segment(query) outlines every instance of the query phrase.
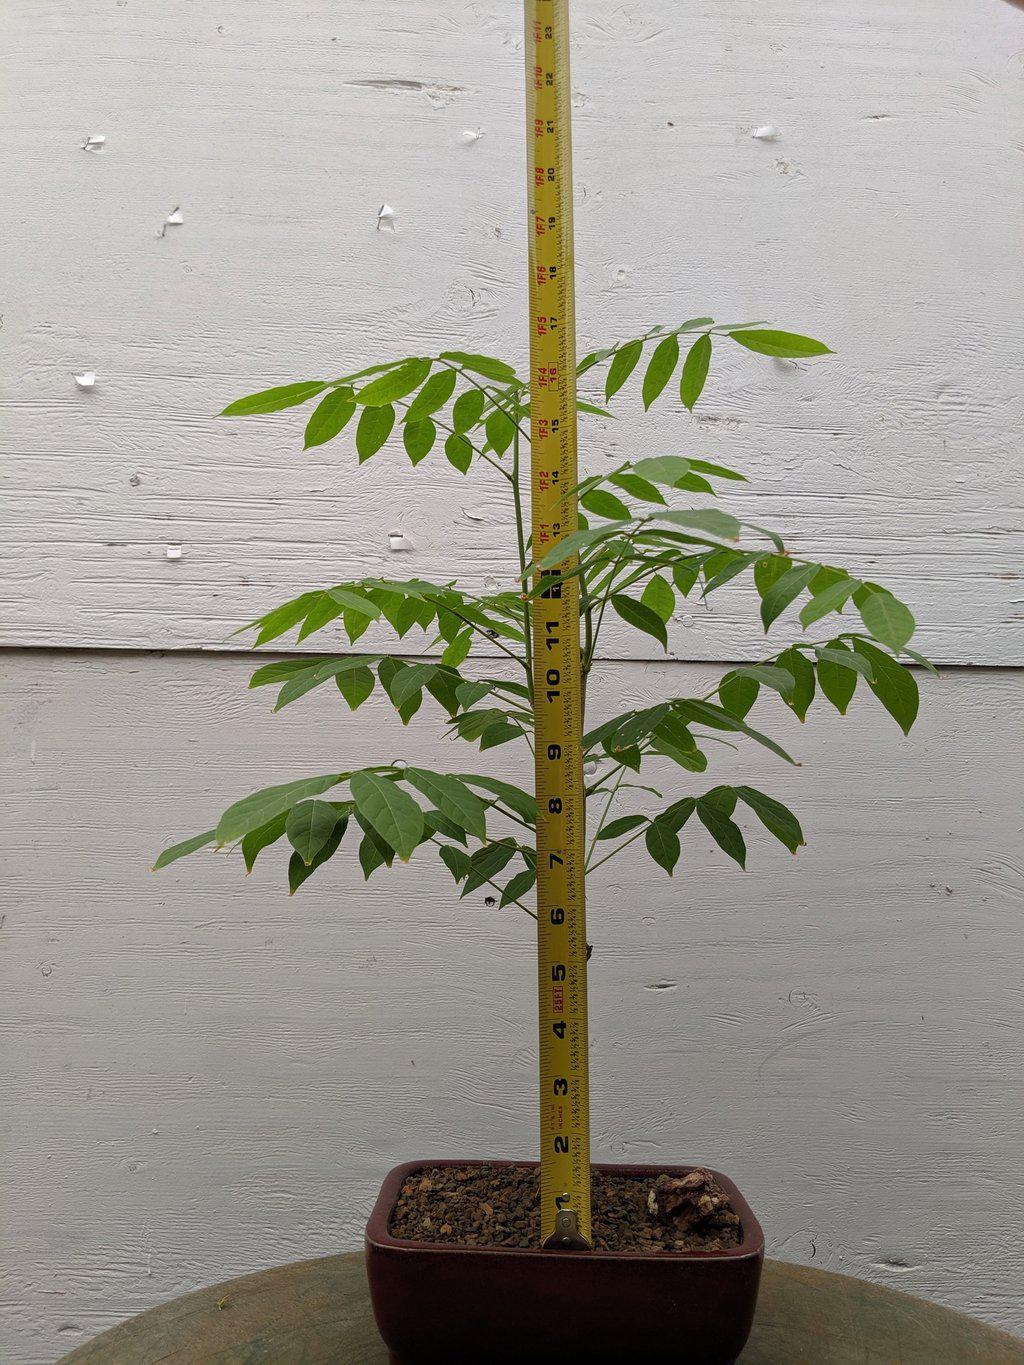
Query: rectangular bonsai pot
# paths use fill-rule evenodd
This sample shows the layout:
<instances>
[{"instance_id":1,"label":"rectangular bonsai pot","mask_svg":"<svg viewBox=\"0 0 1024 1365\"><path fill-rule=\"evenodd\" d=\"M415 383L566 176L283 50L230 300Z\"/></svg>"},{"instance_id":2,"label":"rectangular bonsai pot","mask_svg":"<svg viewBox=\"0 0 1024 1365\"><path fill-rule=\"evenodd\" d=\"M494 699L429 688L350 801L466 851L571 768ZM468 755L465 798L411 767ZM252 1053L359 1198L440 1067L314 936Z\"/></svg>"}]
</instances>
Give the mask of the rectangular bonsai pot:
<instances>
[{"instance_id":1,"label":"rectangular bonsai pot","mask_svg":"<svg viewBox=\"0 0 1024 1365\"><path fill-rule=\"evenodd\" d=\"M406 1176L431 1167L528 1166L528 1162L414 1161L395 1167L386 1178L366 1229L366 1264L376 1322L395 1365L458 1365L461 1361L493 1365L543 1365L547 1362L623 1365L634 1360L650 1365L730 1365L744 1347L753 1319L764 1252L764 1233L746 1201L728 1177L713 1171L741 1220L741 1243L720 1251L638 1253L473 1247L398 1239L389 1234L390 1218ZM684 1176L693 1166L596 1166L595 1170L640 1176Z\"/></svg>"}]
</instances>

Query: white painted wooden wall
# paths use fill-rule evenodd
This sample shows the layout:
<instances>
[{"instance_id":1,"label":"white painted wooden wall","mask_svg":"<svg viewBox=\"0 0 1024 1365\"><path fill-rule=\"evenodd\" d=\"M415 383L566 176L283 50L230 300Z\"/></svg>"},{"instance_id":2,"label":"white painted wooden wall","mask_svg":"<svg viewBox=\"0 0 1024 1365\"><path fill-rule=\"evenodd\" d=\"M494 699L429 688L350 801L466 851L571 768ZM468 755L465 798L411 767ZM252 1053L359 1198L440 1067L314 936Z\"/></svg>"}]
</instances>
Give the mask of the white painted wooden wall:
<instances>
[{"instance_id":1,"label":"white painted wooden wall","mask_svg":"<svg viewBox=\"0 0 1024 1365\"><path fill-rule=\"evenodd\" d=\"M524 330L520 7L514 3L205 0L7 0L0 330L3 393L0 615L3 790L4 1215L0 1232L0 1358L47 1363L108 1324L197 1285L283 1260L354 1246L384 1166L417 1154L529 1154L534 1144L532 986L528 927L474 899L458 905L442 872L421 866L368 885L342 865L289 900L269 859L247 882L233 861L210 854L151 878L151 853L256 784L320 769L326 751L359 763L387 750L445 767L449 756L425 719L404 731L379 709L344 720L325 696L272 719L229 630L294 590L368 571L504 576L505 508L482 481L380 457L357 475L348 443L300 455L300 417L222 424L210 415L243 391L449 342L521 358ZM909 742L872 705L779 726L805 763L794 773L745 753L742 771L798 807L811 841L797 860L758 842L745 876L694 837L672 882L638 862L594 887L594 1148L602 1158L707 1159L733 1172L764 1216L773 1254L871 1277L1023 1330L1021 1156L1024 629L1019 449L1024 11L996 0L581 3L574 44L580 344L604 343L683 316L760 317L826 337L839 354L811 368L733 354L717 365L695 424L668 408L648 424L594 422L584 441L588 464L640 453L694 453L740 465L753 481L734 505L784 530L791 545L888 581L913 605L944 680L923 680L923 719ZM612 636L598 682L607 709L702 683L710 661L758 657L763 643L744 595L726 590L713 610L679 616L667 664L638 657L634 638ZM396 564L386 533L400 526L414 547ZM395 233L376 230L383 201L396 208ZM749 136L770 121L778 141Z\"/></svg>"}]
</instances>

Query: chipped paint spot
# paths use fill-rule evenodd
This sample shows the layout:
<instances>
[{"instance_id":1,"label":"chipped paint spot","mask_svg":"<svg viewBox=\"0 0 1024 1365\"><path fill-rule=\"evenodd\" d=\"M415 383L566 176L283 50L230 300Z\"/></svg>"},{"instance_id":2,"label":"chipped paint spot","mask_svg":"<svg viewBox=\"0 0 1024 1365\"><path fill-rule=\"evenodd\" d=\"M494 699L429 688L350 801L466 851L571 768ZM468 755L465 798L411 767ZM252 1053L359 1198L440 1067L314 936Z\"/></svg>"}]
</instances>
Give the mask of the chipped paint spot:
<instances>
[{"instance_id":1,"label":"chipped paint spot","mask_svg":"<svg viewBox=\"0 0 1024 1365\"><path fill-rule=\"evenodd\" d=\"M81 390L85 391L93 389L96 384L97 376L95 372L89 371L73 374L74 381L77 387Z\"/></svg>"},{"instance_id":2,"label":"chipped paint spot","mask_svg":"<svg viewBox=\"0 0 1024 1365\"><path fill-rule=\"evenodd\" d=\"M183 546L179 543L168 543L165 548L165 556L167 560L172 561L180 560L183 555Z\"/></svg>"},{"instance_id":3,"label":"chipped paint spot","mask_svg":"<svg viewBox=\"0 0 1024 1365\"><path fill-rule=\"evenodd\" d=\"M776 141L780 136L780 130L774 125L769 123L757 127L750 133L753 139L764 141Z\"/></svg>"},{"instance_id":4,"label":"chipped paint spot","mask_svg":"<svg viewBox=\"0 0 1024 1365\"><path fill-rule=\"evenodd\" d=\"M161 226L157 231L156 235L160 238L165 236L167 226L177 226L184 223L184 218L180 206L176 206L166 218Z\"/></svg>"},{"instance_id":5,"label":"chipped paint spot","mask_svg":"<svg viewBox=\"0 0 1024 1365\"><path fill-rule=\"evenodd\" d=\"M400 78L366 78L347 81L345 85L385 91L404 93L408 92L421 93L436 107L444 107L452 103L457 96L466 92L468 87Z\"/></svg>"},{"instance_id":6,"label":"chipped paint spot","mask_svg":"<svg viewBox=\"0 0 1024 1365\"><path fill-rule=\"evenodd\" d=\"M85 138L80 145L82 150L94 153L101 153L104 149L106 141L105 135L90 135Z\"/></svg>"},{"instance_id":7,"label":"chipped paint spot","mask_svg":"<svg viewBox=\"0 0 1024 1365\"><path fill-rule=\"evenodd\" d=\"M397 231L396 224L396 212L393 207L385 202L381 204L377 217L377 231L389 231L393 233Z\"/></svg>"}]
</instances>

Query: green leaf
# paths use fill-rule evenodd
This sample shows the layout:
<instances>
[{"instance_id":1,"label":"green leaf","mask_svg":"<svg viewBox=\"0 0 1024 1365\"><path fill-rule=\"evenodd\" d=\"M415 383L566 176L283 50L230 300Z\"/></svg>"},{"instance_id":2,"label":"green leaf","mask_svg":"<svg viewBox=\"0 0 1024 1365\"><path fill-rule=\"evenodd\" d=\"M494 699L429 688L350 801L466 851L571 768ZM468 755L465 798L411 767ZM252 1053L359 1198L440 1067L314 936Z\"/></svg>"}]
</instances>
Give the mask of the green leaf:
<instances>
[{"instance_id":1,"label":"green leaf","mask_svg":"<svg viewBox=\"0 0 1024 1365\"><path fill-rule=\"evenodd\" d=\"M248 833L242 840L242 851L247 874L251 873L253 867L260 852L277 841L284 835L287 821L287 811L275 817L264 825Z\"/></svg>"},{"instance_id":2,"label":"green leaf","mask_svg":"<svg viewBox=\"0 0 1024 1365\"><path fill-rule=\"evenodd\" d=\"M490 843L475 851L470 858L470 869L461 894L463 898L494 878L511 860L517 852L517 846L514 840L508 839Z\"/></svg>"},{"instance_id":3,"label":"green leaf","mask_svg":"<svg viewBox=\"0 0 1024 1365\"><path fill-rule=\"evenodd\" d=\"M439 664L425 683L426 689L442 707L451 718L460 710L457 694L461 679L458 671Z\"/></svg>"},{"instance_id":4,"label":"green leaf","mask_svg":"<svg viewBox=\"0 0 1024 1365\"><path fill-rule=\"evenodd\" d=\"M378 665L378 677L389 698L396 707L403 724L408 724L422 704L422 690L414 689L401 701L395 701L394 696L395 680L411 666L403 661L390 657L384 657Z\"/></svg>"},{"instance_id":5,"label":"green leaf","mask_svg":"<svg viewBox=\"0 0 1024 1365\"><path fill-rule=\"evenodd\" d=\"M356 448L360 463L365 462L380 450L386 442L393 428L395 421L395 410L390 404L365 407L360 417L356 431Z\"/></svg>"},{"instance_id":6,"label":"green leaf","mask_svg":"<svg viewBox=\"0 0 1024 1365\"><path fill-rule=\"evenodd\" d=\"M467 628L455 636L451 642L443 652L441 658L442 663L453 668L458 668L465 659L469 655L472 643L472 631Z\"/></svg>"},{"instance_id":7,"label":"green leaf","mask_svg":"<svg viewBox=\"0 0 1024 1365\"><path fill-rule=\"evenodd\" d=\"M335 773L296 780L262 789L233 804L223 814L217 826L216 839L219 846L234 842L268 822L278 815L289 810L300 801L323 793L345 779L345 773Z\"/></svg>"},{"instance_id":8,"label":"green leaf","mask_svg":"<svg viewBox=\"0 0 1024 1365\"><path fill-rule=\"evenodd\" d=\"M460 473L465 474L468 470L472 461L473 453L473 447L465 437L459 434L450 434L446 440L445 445L445 454L447 459Z\"/></svg>"},{"instance_id":9,"label":"green leaf","mask_svg":"<svg viewBox=\"0 0 1024 1365\"><path fill-rule=\"evenodd\" d=\"M804 358L832 353L829 347L812 338L783 331L760 329L755 330L740 329L731 331L727 334L742 346L751 351L775 357L788 358Z\"/></svg>"},{"instance_id":10,"label":"green leaf","mask_svg":"<svg viewBox=\"0 0 1024 1365\"><path fill-rule=\"evenodd\" d=\"M481 681L464 681L456 688L456 696L460 707L464 710L470 710L477 702L490 693L492 684Z\"/></svg>"},{"instance_id":11,"label":"green leaf","mask_svg":"<svg viewBox=\"0 0 1024 1365\"><path fill-rule=\"evenodd\" d=\"M151 870L155 872L213 842L216 836L216 830L210 830L201 834L193 836L162 851L157 858Z\"/></svg>"},{"instance_id":12,"label":"green leaf","mask_svg":"<svg viewBox=\"0 0 1024 1365\"><path fill-rule=\"evenodd\" d=\"M776 662L778 667L789 673L793 680L793 687L785 698L786 702L802 722L805 718L815 694L815 665L799 650L792 646L778 656Z\"/></svg>"},{"instance_id":13,"label":"green leaf","mask_svg":"<svg viewBox=\"0 0 1024 1365\"><path fill-rule=\"evenodd\" d=\"M630 712L619 718L610 729L600 727L604 732L604 747L609 756L616 756L623 750L631 748L648 736L669 713L669 703L659 703L652 707Z\"/></svg>"},{"instance_id":14,"label":"green leaf","mask_svg":"<svg viewBox=\"0 0 1024 1365\"><path fill-rule=\"evenodd\" d=\"M308 421L304 435L304 449L310 449L326 443L338 435L348 423L356 410L356 403L350 388L340 387L329 392L316 408Z\"/></svg>"},{"instance_id":15,"label":"green leaf","mask_svg":"<svg viewBox=\"0 0 1024 1365\"><path fill-rule=\"evenodd\" d=\"M454 402L452 414L454 433L461 434L473 428L479 421L482 414L485 402L485 395L480 389L472 388L461 394Z\"/></svg>"},{"instance_id":16,"label":"green leaf","mask_svg":"<svg viewBox=\"0 0 1024 1365\"><path fill-rule=\"evenodd\" d=\"M807 586L818 570L818 565L814 564L794 565L773 583L763 595L761 605L761 617L766 634L772 624L799 595Z\"/></svg>"},{"instance_id":17,"label":"green leaf","mask_svg":"<svg viewBox=\"0 0 1024 1365\"><path fill-rule=\"evenodd\" d=\"M646 411L663 391L674 372L679 359L680 349L677 335L670 333L655 348L645 373L642 389L643 404Z\"/></svg>"},{"instance_id":18,"label":"green leaf","mask_svg":"<svg viewBox=\"0 0 1024 1365\"><path fill-rule=\"evenodd\" d=\"M348 816L341 816L323 845L308 863L297 852L292 854L288 868L289 891L293 896L299 888L314 872L334 855L340 845L348 824Z\"/></svg>"},{"instance_id":19,"label":"green leaf","mask_svg":"<svg viewBox=\"0 0 1024 1365\"><path fill-rule=\"evenodd\" d=\"M649 607L621 593L611 595L610 602L617 615L631 626L650 635L659 641L667 653L667 633L664 621Z\"/></svg>"},{"instance_id":20,"label":"green leaf","mask_svg":"<svg viewBox=\"0 0 1024 1365\"><path fill-rule=\"evenodd\" d=\"M788 698L794 690L794 677L786 668L769 665L750 665L737 667L733 672L734 677L751 679L761 686L767 687Z\"/></svg>"},{"instance_id":21,"label":"green leaf","mask_svg":"<svg viewBox=\"0 0 1024 1365\"><path fill-rule=\"evenodd\" d=\"M641 597L642 604L648 607L667 625L675 608L675 595L672 588L664 577L659 574L654 574L646 585Z\"/></svg>"},{"instance_id":22,"label":"green leaf","mask_svg":"<svg viewBox=\"0 0 1024 1365\"><path fill-rule=\"evenodd\" d=\"M780 555L763 555L754 566L754 582L759 595L763 598L773 585L793 567L792 562L788 557Z\"/></svg>"},{"instance_id":23,"label":"green leaf","mask_svg":"<svg viewBox=\"0 0 1024 1365\"><path fill-rule=\"evenodd\" d=\"M225 408L220 415L225 416L262 415L286 409L304 403L330 386L324 381L303 381L276 387L250 395L234 401Z\"/></svg>"},{"instance_id":24,"label":"green leaf","mask_svg":"<svg viewBox=\"0 0 1024 1365\"><path fill-rule=\"evenodd\" d=\"M658 822L677 833L681 831L696 808L696 800L692 797L684 797L670 806L656 817Z\"/></svg>"},{"instance_id":25,"label":"green leaf","mask_svg":"<svg viewBox=\"0 0 1024 1365\"><path fill-rule=\"evenodd\" d=\"M614 353L615 347L608 347L590 353L577 362L577 377L581 376L596 365L601 363Z\"/></svg>"},{"instance_id":26,"label":"green leaf","mask_svg":"<svg viewBox=\"0 0 1024 1365\"><path fill-rule=\"evenodd\" d=\"M458 778L450 775L440 775L430 771L408 766L404 771L404 778L426 796L441 813L475 838L483 841L486 837L486 808L482 800L477 796Z\"/></svg>"},{"instance_id":27,"label":"green leaf","mask_svg":"<svg viewBox=\"0 0 1024 1365\"><path fill-rule=\"evenodd\" d=\"M682 369L680 384L680 396L685 408L692 411L704 387L708 373L712 350L711 336L703 334L693 344L689 350Z\"/></svg>"},{"instance_id":28,"label":"green leaf","mask_svg":"<svg viewBox=\"0 0 1024 1365\"><path fill-rule=\"evenodd\" d=\"M337 602L327 591L317 595L297 635L297 643L301 642L311 634L321 629L342 614L345 609L344 604Z\"/></svg>"},{"instance_id":29,"label":"green leaf","mask_svg":"<svg viewBox=\"0 0 1024 1365\"><path fill-rule=\"evenodd\" d=\"M481 732L479 748L482 752L523 737L523 730L514 723L503 721L487 727Z\"/></svg>"},{"instance_id":30,"label":"green leaf","mask_svg":"<svg viewBox=\"0 0 1024 1365\"><path fill-rule=\"evenodd\" d=\"M761 552L745 552L737 554L731 554L729 560L706 581L701 597L705 597L743 572L762 557Z\"/></svg>"},{"instance_id":31,"label":"green leaf","mask_svg":"<svg viewBox=\"0 0 1024 1365\"><path fill-rule=\"evenodd\" d=\"M320 800L309 800L296 804L287 814L285 832L289 842L307 867L328 841L340 818L338 811L330 803Z\"/></svg>"},{"instance_id":32,"label":"green leaf","mask_svg":"<svg viewBox=\"0 0 1024 1365\"><path fill-rule=\"evenodd\" d=\"M789 763L794 764L792 757L780 746L764 734L749 727L740 719L722 708L698 699L679 699L674 704L675 708L680 714L694 722L706 724L712 728L741 733L754 740Z\"/></svg>"},{"instance_id":33,"label":"green leaf","mask_svg":"<svg viewBox=\"0 0 1024 1365\"><path fill-rule=\"evenodd\" d=\"M676 456L646 457L634 463L633 472L652 483L673 486L690 471L691 466L689 460Z\"/></svg>"},{"instance_id":34,"label":"green leaf","mask_svg":"<svg viewBox=\"0 0 1024 1365\"><path fill-rule=\"evenodd\" d=\"M509 448L516 435L516 423L502 410L496 407L489 414L485 422L485 431L488 442L497 455L501 455Z\"/></svg>"},{"instance_id":35,"label":"green leaf","mask_svg":"<svg viewBox=\"0 0 1024 1365\"><path fill-rule=\"evenodd\" d=\"M453 361L465 368L500 383L509 384L517 382L516 371L507 363L493 357L480 354L452 351L440 354L440 359Z\"/></svg>"},{"instance_id":36,"label":"green leaf","mask_svg":"<svg viewBox=\"0 0 1024 1365\"><path fill-rule=\"evenodd\" d=\"M840 640L829 646L816 647L815 651L818 658L852 670L864 676L870 683L873 679L873 673L870 663L865 659L847 649Z\"/></svg>"},{"instance_id":37,"label":"green leaf","mask_svg":"<svg viewBox=\"0 0 1024 1365\"><path fill-rule=\"evenodd\" d=\"M407 423L403 428L403 444L412 464L417 465L431 450L436 440L437 429L431 418L424 418L415 422Z\"/></svg>"},{"instance_id":38,"label":"green leaf","mask_svg":"<svg viewBox=\"0 0 1024 1365\"><path fill-rule=\"evenodd\" d=\"M435 809L429 809L424 814L424 831L423 842L429 841L434 834L441 834L463 845L467 845L467 836L465 831Z\"/></svg>"},{"instance_id":39,"label":"green leaf","mask_svg":"<svg viewBox=\"0 0 1024 1365\"><path fill-rule=\"evenodd\" d=\"M500 800L528 824L533 825L536 820L536 803L534 797L513 784L494 778L472 774L456 774L467 785L486 791Z\"/></svg>"},{"instance_id":40,"label":"green leaf","mask_svg":"<svg viewBox=\"0 0 1024 1365\"><path fill-rule=\"evenodd\" d=\"M852 653L842 641L835 640L825 649L817 649L817 682L823 694L841 714L845 714L856 689L857 683L857 673L852 665L846 666L839 663L843 653L852 657Z\"/></svg>"},{"instance_id":41,"label":"green leaf","mask_svg":"<svg viewBox=\"0 0 1024 1365\"><path fill-rule=\"evenodd\" d=\"M390 847L394 849L402 861L408 861L419 843L424 829L423 812L419 804L393 781L378 774L364 770L354 774L350 780L350 788L356 809Z\"/></svg>"},{"instance_id":42,"label":"green leaf","mask_svg":"<svg viewBox=\"0 0 1024 1365\"><path fill-rule=\"evenodd\" d=\"M462 849L449 845L439 847L439 855L442 860L457 883L461 882L468 876L470 868L470 855Z\"/></svg>"},{"instance_id":43,"label":"green leaf","mask_svg":"<svg viewBox=\"0 0 1024 1365\"><path fill-rule=\"evenodd\" d=\"M623 815L610 822L600 830L596 837L599 841L616 839L648 823L648 817L641 814Z\"/></svg>"},{"instance_id":44,"label":"green leaf","mask_svg":"<svg viewBox=\"0 0 1024 1365\"><path fill-rule=\"evenodd\" d=\"M511 878L502 891L499 903L499 908L504 908L513 902L518 901L532 889L536 881L536 871L532 868L526 868L516 874Z\"/></svg>"},{"instance_id":45,"label":"green leaf","mask_svg":"<svg viewBox=\"0 0 1024 1365\"><path fill-rule=\"evenodd\" d=\"M746 848L742 833L739 828L729 816L725 814L719 804L705 796L697 799L696 808L698 817L720 848L743 868L745 868Z\"/></svg>"},{"instance_id":46,"label":"green leaf","mask_svg":"<svg viewBox=\"0 0 1024 1365\"><path fill-rule=\"evenodd\" d=\"M437 671L438 665L431 663L411 663L402 668L395 676L388 690L391 699L396 708L401 708L415 693L420 692Z\"/></svg>"},{"instance_id":47,"label":"green leaf","mask_svg":"<svg viewBox=\"0 0 1024 1365\"><path fill-rule=\"evenodd\" d=\"M706 559L705 555L696 555L687 557L673 565L672 578L677 589L685 598L695 585Z\"/></svg>"},{"instance_id":48,"label":"green leaf","mask_svg":"<svg viewBox=\"0 0 1024 1365\"><path fill-rule=\"evenodd\" d=\"M696 746L696 741L681 717L671 711L656 727L650 737L650 745L653 752L666 756L688 771L703 772L707 767L707 758Z\"/></svg>"},{"instance_id":49,"label":"green leaf","mask_svg":"<svg viewBox=\"0 0 1024 1365\"><path fill-rule=\"evenodd\" d=\"M456 372L448 367L431 375L410 405L403 420L408 424L414 424L427 418L446 404L454 391L457 380Z\"/></svg>"},{"instance_id":50,"label":"green leaf","mask_svg":"<svg viewBox=\"0 0 1024 1365\"><path fill-rule=\"evenodd\" d=\"M914 634L915 620L909 609L890 593L873 591L865 596L858 608L865 626L873 637L897 653L903 649Z\"/></svg>"},{"instance_id":51,"label":"green leaf","mask_svg":"<svg viewBox=\"0 0 1024 1365\"><path fill-rule=\"evenodd\" d=\"M379 619L382 613L381 607L364 594L339 585L326 590L326 596L345 610L349 610L373 620Z\"/></svg>"},{"instance_id":52,"label":"green leaf","mask_svg":"<svg viewBox=\"0 0 1024 1365\"><path fill-rule=\"evenodd\" d=\"M747 482L746 476L732 469L717 463L701 459L691 459L690 463L693 470L719 478L730 480Z\"/></svg>"},{"instance_id":53,"label":"green leaf","mask_svg":"<svg viewBox=\"0 0 1024 1365\"><path fill-rule=\"evenodd\" d=\"M736 518L718 509L698 509L659 511L651 513L652 517L676 525L726 539L735 539L739 537L740 523Z\"/></svg>"},{"instance_id":54,"label":"green leaf","mask_svg":"<svg viewBox=\"0 0 1024 1365\"><path fill-rule=\"evenodd\" d=\"M260 626L256 641L257 647L285 633L305 618L313 604L319 597L318 593L310 592L277 607L243 629Z\"/></svg>"},{"instance_id":55,"label":"green leaf","mask_svg":"<svg viewBox=\"0 0 1024 1365\"><path fill-rule=\"evenodd\" d=\"M923 655L916 651L906 647L903 652L935 677L940 676L939 671L933 663Z\"/></svg>"},{"instance_id":56,"label":"green leaf","mask_svg":"<svg viewBox=\"0 0 1024 1365\"><path fill-rule=\"evenodd\" d=\"M354 643L368 630L371 623L370 619L361 613L347 610L343 614L343 623L346 634L350 642Z\"/></svg>"},{"instance_id":57,"label":"green leaf","mask_svg":"<svg viewBox=\"0 0 1024 1365\"><path fill-rule=\"evenodd\" d=\"M631 496L646 501L665 506L665 499L654 485L642 477L634 473L624 471L609 475L609 481Z\"/></svg>"},{"instance_id":58,"label":"green leaf","mask_svg":"<svg viewBox=\"0 0 1024 1365\"><path fill-rule=\"evenodd\" d=\"M737 803L737 796L734 788L726 785L720 785L705 792L702 800L719 810L729 817L734 813Z\"/></svg>"},{"instance_id":59,"label":"green leaf","mask_svg":"<svg viewBox=\"0 0 1024 1365\"><path fill-rule=\"evenodd\" d=\"M432 362L428 359L413 357L375 379L356 393L357 402L366 406L379 406L390 405L421 386L429 374Z\"/></svg>"},{"instance_id":60,"label":"green leaf","mask_svg":"<svg viewBox=\"0 0 1024 1365\"><path fill-rule=\"evenodd\" d=\"M352 655L313 662L310 668L292 677L282 688L277 698L274 709L277 712L328 680L369 665L378 656Z\"/></svg>"},{"instance_id":61,"label":"green leaf","mask_svg":"<svg viewBox=\"0 0 1024 1365\"><path fill-rule=\"evenodd\" d=\"M307 657L283 660L262 666L253 673L248 684L249 690L262 686L286 681L295 674L306 670L314 663L324 662L320 660L311 660Z\"/></svg>"},{"instance_id":62,"label":"green leaf","mask_svg":"<svg viewBox=\"0 0 1024 1365\"><path fill-rule=\"evenodd\" d=\"M747 786L738 786L735 790L736 795L753 810L767 830L777 838L793 853L806 842L799 822L793 813L781 803L754 788Z\"/></svg>"},{"instance_id":63,"label":"green leaf","mask_svg":"<svg viewBox=\"0 0 1024 1365\"><path fill-rule=\"evenodd\" d=\"M695 491L715 495L715 490L710 482L702 476L691 471L673 486L677 489L687 491Z\"/></svg>"},{"instance_id":64,"label":"green leaf","mask_svg":"<svg viewBox=\"0 0 1024 1365\"><path fill-rule=\"evenodd\" d=\"M671 876L680 855L680 842L677 834L671 825L656 819L648 827L645 834L645 843L651 858Z\"/></svg>"},{"instance_id":65,"label":"green leaf","mask_svg":"<svg viewBox=\"0 0 1024 1365\"><path fill-rule=\"evenodd\" d=\"M805 628L827 615L841 610L849 598L860 585L858 579L844 578L826 587L820 592L814 592L814 584L811 585L812 597L801 609L799 616L800 623Z\"/></svg>"},{"instance_id":66,"label":"green leaf","mask_svg":"<svg viewBox=\"0 0 1024 1365\"><path fill-rule=\"evenodd\" d=\"M632 515L629 508L618 498L613 494L603 489L595 489L584 495L580 500L582 506L589 512L596 516L611 520L628 520Z\"/></svg>"},{"instance_id":67,"label":"green leaf","mask_svg":"<svg viewBox=\"0 0 1024 1365\"><path fill-rule=\"evenodd\" d=\"M723 707L732 715L741 720L749 713L757 699L759 692L759 684L748 675L740 675L735 669L724 676L718 690L719 699Z\"/></svg>"},{"instance_id":68,"label":"green leaf","mask_svg":"<svg viewBox=\"0 0 1024 1365\"><path fill-rule=\"evenodd\" d=\"M875 696L900 727L904 734L908 734L917 716L919 707L919 690L916 680L910 671L886 653L864 640L854 639L852 648L868 661L873 671L873 680L868 684Z\"/></svg>"},{"instance_id":69,"label":"green leaf","mask_svg":"<svg viewBox=\"0 0 1024 1365\"><path fill-rule=\"evenodd\" d=\"M642 340L634 340L625 345L615 353L608 370L605 386L605 397L607 401L623 386L634 370L641 356L643 345Z\"/></svg>"},{"instance_id":70,"label":"green leaf","mask_svg":"<svg viewBox=\"0 0 1024 1365\"><path fill-rule=\"evenodd\" d=\"M359 823L365 834L358 849L358 858L366 881L374 871L383 864L391 868L395 856L394 851L381 837L372 826L360 819Z\"/></svg>"}]
</instances>

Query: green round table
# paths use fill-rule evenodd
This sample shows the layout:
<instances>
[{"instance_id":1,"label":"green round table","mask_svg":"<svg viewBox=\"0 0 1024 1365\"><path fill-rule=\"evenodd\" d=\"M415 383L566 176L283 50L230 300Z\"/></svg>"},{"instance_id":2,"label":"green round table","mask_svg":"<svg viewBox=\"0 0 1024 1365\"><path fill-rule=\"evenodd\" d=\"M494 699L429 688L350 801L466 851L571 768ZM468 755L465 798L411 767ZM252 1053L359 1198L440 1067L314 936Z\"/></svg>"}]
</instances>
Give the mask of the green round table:
<instances>
[{"instance_id":1,"label":"green round table","mask_svg":"<svg viewBox=\"0 0 1024 1365\"><path fill-rule=\"evenodd\" d=\"M361 1254L354 1253L298 1262L236 1279L182 1297L130 1319L63 1357L62 1365L247 1365L256 1361L282 1365L386 1365L387 1354L374 1325ZM1024 1342L947 1309L853 1278L771 1260L765 1263L756 1321L739 1365L1024 1365Z\"/></svg>"}]
</instances>

